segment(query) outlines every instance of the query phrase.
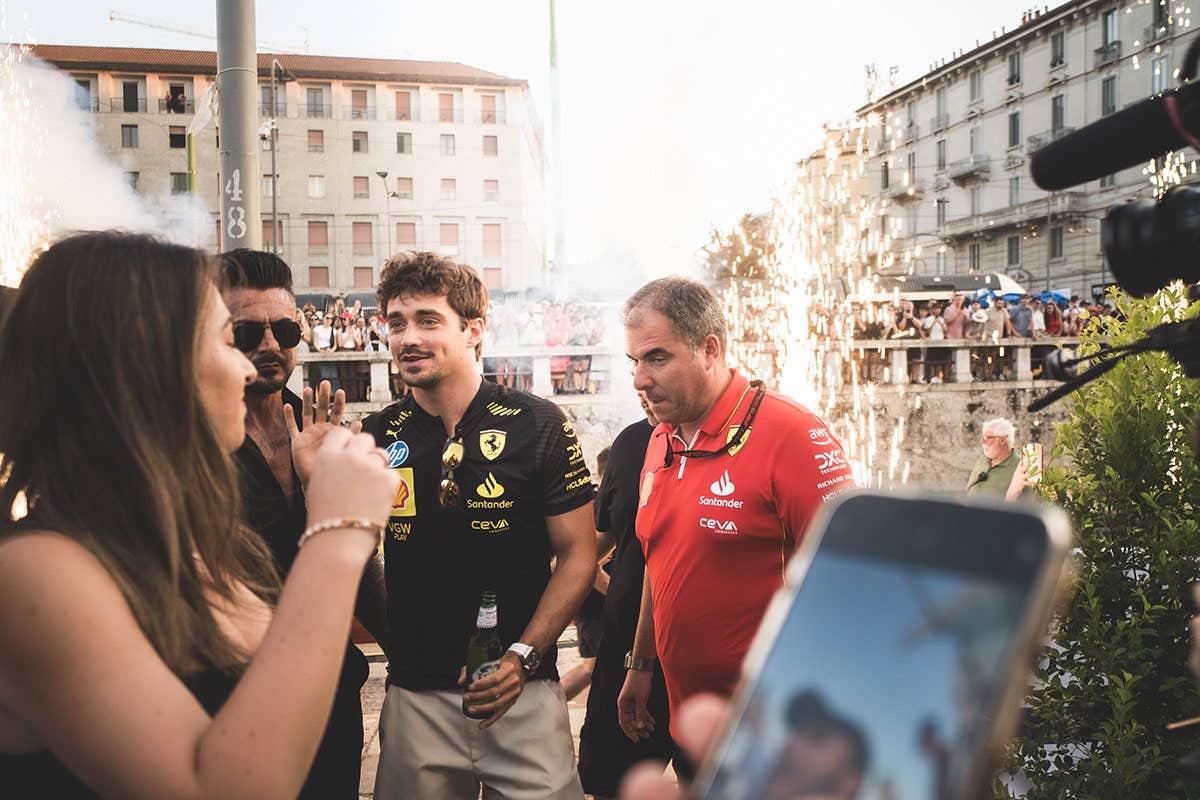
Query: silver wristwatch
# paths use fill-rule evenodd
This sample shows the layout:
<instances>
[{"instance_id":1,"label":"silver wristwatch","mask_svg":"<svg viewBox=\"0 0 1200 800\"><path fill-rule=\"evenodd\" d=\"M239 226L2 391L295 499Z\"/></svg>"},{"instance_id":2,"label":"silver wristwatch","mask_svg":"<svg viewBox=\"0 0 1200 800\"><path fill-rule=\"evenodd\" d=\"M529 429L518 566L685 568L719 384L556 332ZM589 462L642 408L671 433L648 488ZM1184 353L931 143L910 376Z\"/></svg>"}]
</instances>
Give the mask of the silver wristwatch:
<instances>
[{"instance_id":1,"label":"silver wristwatch","mask_svg":"<svg viewBox=\"0 0 1200 800\"><path fill-rule=\"evenodd\" d=\"M517 642L513 644L508 648L508 652L512 652L517 655L521 662L526 679L532 677L540 667L542 660L541 656L529 645Z\"/></svg>"},{"instance_id":2,"label":"silver wristwatch","mask_svg":"<svg viewBox=\"0 0 1200 800\"><path fill-rule=\"evenodd\" d=\"M651 658L642 658L634 656L631 650L625 655L624 664L625 670L634 670L652 672L655 664L655 659Z\"/></svg>"}]
</instances>

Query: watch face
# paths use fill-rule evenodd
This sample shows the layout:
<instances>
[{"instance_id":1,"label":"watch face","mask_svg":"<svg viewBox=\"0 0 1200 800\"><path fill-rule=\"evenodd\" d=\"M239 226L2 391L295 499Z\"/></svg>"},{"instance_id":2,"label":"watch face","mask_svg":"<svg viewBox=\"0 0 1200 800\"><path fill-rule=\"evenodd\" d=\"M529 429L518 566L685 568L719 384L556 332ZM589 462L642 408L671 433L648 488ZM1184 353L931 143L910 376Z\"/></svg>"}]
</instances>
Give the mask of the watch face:
<instances>
[{"instance_id":1,"label":"watch face","mask_svg":"<svg viewBox=\"0 0 1200 800\"><path fill-rule=\"evenodd\" d=\"M531 675L537 671L540 666L542 660L539 654L533 652L525 659L523 659L524 666L527 672Z\"/></svg>"}]
</instances>

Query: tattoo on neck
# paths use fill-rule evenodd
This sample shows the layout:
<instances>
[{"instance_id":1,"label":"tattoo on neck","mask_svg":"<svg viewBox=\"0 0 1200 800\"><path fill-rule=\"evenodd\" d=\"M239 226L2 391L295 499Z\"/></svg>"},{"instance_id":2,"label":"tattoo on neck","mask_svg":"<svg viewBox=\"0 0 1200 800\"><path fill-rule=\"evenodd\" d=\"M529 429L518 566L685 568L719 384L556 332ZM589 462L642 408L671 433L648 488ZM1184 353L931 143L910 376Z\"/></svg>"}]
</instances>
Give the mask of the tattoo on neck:
<instances>
[{"instance_id":1,"label":"tattoo on neck","mask_svg":"<svg viewBox=\"0 0 1200 800\"><path fill-rule=\"evenodd\" d=\"M265 448L269 449L274 452L289 445L290 443L290 437L284 436L265 443Z\"/></svg>"}]
</instances>

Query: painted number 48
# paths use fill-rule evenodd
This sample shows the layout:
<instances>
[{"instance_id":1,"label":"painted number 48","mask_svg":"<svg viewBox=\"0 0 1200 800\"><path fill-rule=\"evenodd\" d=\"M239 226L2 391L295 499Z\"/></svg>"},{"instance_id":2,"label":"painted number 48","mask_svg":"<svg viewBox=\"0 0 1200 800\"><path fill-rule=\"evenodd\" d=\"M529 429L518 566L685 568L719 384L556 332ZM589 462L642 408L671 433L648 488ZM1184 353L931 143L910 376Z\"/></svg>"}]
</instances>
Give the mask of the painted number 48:
<instances>
[{"instance_id":1,"label":"painted number 48","mask_svg":"<svg viewBox=\"0 0 1200 800\"><path fill-rule=\"evenodd\" d=\"M245 208L240 205L231 205L228 209L226 224L226 231L229 238L237 239L245 238L247 231L245 220ZM240 203L243 195L240 183L240 169L235 169L230 179L225 182L224 191L228 199L234 203Z\"/></svg>"}]
</instances>

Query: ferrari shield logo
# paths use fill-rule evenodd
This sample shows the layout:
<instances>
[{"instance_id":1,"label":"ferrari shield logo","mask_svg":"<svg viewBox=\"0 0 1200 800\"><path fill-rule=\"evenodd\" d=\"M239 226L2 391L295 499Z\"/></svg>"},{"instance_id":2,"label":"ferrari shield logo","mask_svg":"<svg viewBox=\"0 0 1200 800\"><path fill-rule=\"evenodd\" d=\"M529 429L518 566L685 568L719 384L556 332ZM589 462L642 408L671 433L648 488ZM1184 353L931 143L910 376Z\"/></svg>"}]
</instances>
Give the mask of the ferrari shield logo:
<instances>
[{"instance_id":1,"label":"ferrari shield logo","mask_svg":"<svg viewBox=\"0 0 1200 800\"><path fill-rule=\"evenodd\" d=\"M481 452L488 461L494 460L500 456L504 449L506 441L506 432L499 430L485 430L480 432L479 444Z\"/></svg>"},{"instance_id":2,"label":"ferrari shield logo","mask_svg":"<svg viewBox=\"0 0 1200 800\"><path fill-rule=\"evenodd\" d=\"M728 454L731 456L736 455L748 441L752 432L752 427L748 427L744 435L739 443L729 449ZM731 441L737 436L740 426L731 426L727 433L727 442Z\"/></svg>"}]
</instances>

